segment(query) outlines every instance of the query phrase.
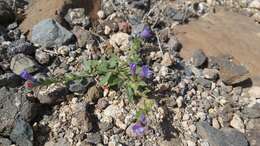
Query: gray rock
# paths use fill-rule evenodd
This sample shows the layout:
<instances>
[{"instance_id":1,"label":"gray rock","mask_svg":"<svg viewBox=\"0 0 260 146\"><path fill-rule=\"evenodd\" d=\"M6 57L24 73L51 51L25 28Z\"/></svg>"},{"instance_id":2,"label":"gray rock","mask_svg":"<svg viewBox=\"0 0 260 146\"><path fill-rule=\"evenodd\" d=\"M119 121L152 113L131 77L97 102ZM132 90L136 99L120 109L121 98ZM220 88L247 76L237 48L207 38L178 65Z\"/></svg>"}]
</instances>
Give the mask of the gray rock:
<instances>
[{"instance_id":1,"label":"gray rock","mask_svg":"<svg viewBox=\"0 0 260 146\"><path fill-rule=\"evenodd\" d=\"M35 61L31 59L32 58L23 54L18 54L14 56L11 61L10 68L14 73L18 75L24 70L29 71L27 72L32 73L38 71L39 67L38 69L39 66Z\"/></svg>"},{"instance_id":2,"label":"gray rock","mask_svg":"<svg viewBox=\"0 0 260 146\"><path fill-rule=\"evenodd\" d=\"M90 32L79 26L75 26L73 29L73 32L77 39L78 45L80 47L86 47L86 45L90 45L91 46L95 44L95 40L93 35Z\"/></svg>"},{"instance_id":3,"label":"gray rock","mask_svg":"<svg viewBox=\"0 0 260 146\"><path fill-rule=\"evenodd\" d=\"M0 22L1 25L6 25L14 21L15 19L15 15L11 8L5 0L0 0L0 19L1 17Z\"/></svg>"},{"instance_id":4,"label":"gray rock","mask_svg":"<svg viewBox=\"0 0 260 146\"><path fill-rule=\"evenodd\" d=\"M105 132L113 128L113 125L111 121L111 123L109 122L100 122L99 124L99 128L101 132Z\"/></svg>"},{"instance_id":5,"label":"gray rock","mask_svg":"<svg viewBox=\"0 0 260 146\"><path fill-rule=\"evenodd\" d=\"M55 47L59 46L64 45L70 42L73 37L73 34L59 24L59 23L52 19L47 19L38 23L38 24L33 27L32 32L32 36L31 40L33 43L41 45L43 47Z\"/></svg>"},{"instance_id":6,"label":"gray rock","mask_svg":"<svg viewBox=\"0 0 260 146\"><path fill-rule=\"evenodd\" d=\"M247 124L247 137L250 143L250 146L258 146L260 142L260 138L259 140L260 134L260 119L258 118L259 119L254 119L250 120Z\"/></svg>"},{"instance_id":7,"label":"gray rock","mask_svg":"<svg viewBox=\"0 0 260 146\"><path fill-rule=\"evenodd\" d=\"M244 116L244 117L251 118L260 118L260 103L254 103L256 104L246 106L242 111L242 112Z\"/></svg>"},{"instance_id":8,"label":"gray rock","mask_svg":"<svg viewBox=\"0 0 260 146\"><path fill-rule=\"evenodd\" d=\"M45 52L41 49L37 49L35 55L35 59L41 64L48 64L50 62L50 58L51 58L49 54L46 52Z\"/></svg>"},{"instance_id":9,"label":"gray rock","mask_svg":"<svg viewBox=\"0 0 260 146\"><path fill-rule=\"evenodd\" d=\"M172 17L171 16L172 20L180 22L183 22L187 20L188 18L188 16L184 13L186 12L178 11L177 11L175 15Z\"/></svg>"},{"instance_id":10,"label":"gray rock","mask_svg":"<svg viewBox=\"0 0 260 146\"><path fill-rule=\"evenodd\" d=\"M133 0L135 1L131 0L127 0L128 3L131 7L141 9L147 9L149 6L150 1L149 3L150 0Z\"/></svg>"},{"instance_id":11,"label":"gray rock","mask_svg":"<svg viewBox=\"0 0 260 146\"><path fill-rule=\"evenodd\" d=\"M215 81L216 79L217 81L218 75L218 70L214 69L204 69L203 72L204 78Z\"/></svg>"},{"instance_id":12,"label":"gray rock","mask_svg":"<svg viewBox=\"0 0 260 146\"><path fill-rule=\"evenodd\" d=\"M172 36L171 36L167 44L166 43L166 47L174 51L179 52L181 50L182 46L181 44L176 37Z\"/></svg>"},{"instance_id":13,"label":"gray rock","mask_svg":"<svg viewBox=\"0 0 260 146\"><path fill-rule=\"evenodd\" d=\"M49 86L40 86L34 89L34 96L37 97L41 104L47 104L51 105L56 104L60 102L64 101L65 98L68 93L69 93L67 89L64 85L60 84L53 84Z\"/></svg>"},{"instance_id":14,"label":"gray rock","mask_svg":"<svg viewBox=\"0 0 260 146\"><path fill-rule=\"evenodd\" d=\"M12 142L9 140L10 139L0 137L0 146L10 146Z\"/></svg>"},{"instance_id":15,"label":"gray rock","mask_svg":"<svg viewBox=\"0 0 260 146\"><path fill-rule=\"evenodd\" d=\"M194 66L199 67L200 67L205 64L206 60L207 62L207 57L204 52L200 49L197 50L196 49L193 53L192 58L191 60Z\"/></svg>"},{"instance_id":16,"label":"gray rock","mask_svg":"<svg viewBox=\"0 0 260 146\"><path fill-rule=\"evenodd\" d=\"M97 86L94 86L90 87L84 97L85 97L85 101L88 102L93 102L97 101L100 97L101 93L100 95L100 91L98 87Z\"/></svg>"},{"instance_id":17,"label":"gray rock","mask_svg":"<svg viewBox=\"0 0 260 146\"><path fill-rule=\"evenodd\" d=\"M37 105L28 101L26 97L19 92L18 92L14 89L9 89L9 90L4 87L0 89L0 116L1 114L0 119L1 123L0 124L0 135L9 135L13 126L15 123L15 118L19 116L23 119L29 122L34 119L34 118L37 114Z\"/></svg>"},{"instance_id":18,"label":"gray rock","mask_svg":"<svg viewBox=\"0 0 260 146\"><path fill-rule=\"evenodd\" d=\"M10 135L11 140L15 142L17 144L15 145L22 146L33 146L33 130L29 123L28 123L25 121L19 118L16 121L15 126Z\"/></svg>"},{"instance_id":19,"label":"gray rock","mask_svg":"<svg viewBox=\"0 0 260 146\"><path fill-rule=\"evenodd\" d=\"M218 65L220 70L219 73L219 75L223 82L228 85L232 85L240 83L248 79L249 77L249 73L247 69L244 66L236 64L233 62L228 59L230 58L219 58L215 59L215 61Z\"/></svg>"},{"instance_id":20,"label":"gray rock","mask_svg":"<svg viewBox=\"0 0 260 146\"><path fill-rule=\"evenodd\" d=\"M13 87L11 88L19 86L22 84L22 79L18 76L13 73L6 73L2 75L0 75L0 87L6 86L7 87Z\"/></svg>"},{"instance_id":21,"label":"gray rock","mask_svg":"<svg viewBox=\"0 0 260 146\"><path fill-rule=\"evenodd\" d=\"M92 79L81 79L77 80L74 80L68 83L69 85L68 84L69 91L77 93L85 93L92 84L93 86L94 80Z\"/></svg>"},{"instance_id":22,"label":"gray rock","mask_svg":"<svg viewBox=\"0 0 260 146\"><path fill-rule=\"evenodd\" d=\"M197 131L200 136L204 139L205 139L209 142L210 146L248 146L248 142L244 135L238 131L234 129L230 128L224 128L220 130L214 128L209 125L208 123L204 122L198 122L197 125Z\"/></svg>"},{"instance_id":23,"label":"gray rock","mask_svg":"<svg viewBox=\"0 0 260 146\"><path fill-rule=\"evenodd\" d=\"M86 140L87 142L92 144L96 144L100 143L102 138L101 137L100 133L96 132L97 133L88 133L87 136Z\"/></svg>"},{"instance_id":24,"label":"gray rock","mask_svg":"<svg viewBox=\"0 0 260 146\"><path fill-rule=\"evenodd\" d=\"M33 43L27 42L24 40L21 39L13 42L12 42L8 48L8 55L12 56L18 54L18 53L22 53L27 55L31 55L34 54L35 50L35 49L32 44Z\"/></svg>"},{"instance_id":25,"label":"gray rock","mask_svg":"<svg viewBox=\"0 0 260 146\"><path fill-rule=\"evenodd\" d=\"M86 18L85 13L85 9L83 8L77 8L73 9L69 9L68 12L65 17L64 17L67 22L72 26L77 25L82 25L84 22Z\"/></svg>"},{"instance_id":26,"label":"gray rock","mask_svg":"<svg viewBox=\"0 0 260 146\"><path fill-rule=\"evenodd\" d=\"M206 88L211 88L212 82L206 79L202 78L197 78L199 79L195 80L195 82Z\"/></svg>"}]
</instances>

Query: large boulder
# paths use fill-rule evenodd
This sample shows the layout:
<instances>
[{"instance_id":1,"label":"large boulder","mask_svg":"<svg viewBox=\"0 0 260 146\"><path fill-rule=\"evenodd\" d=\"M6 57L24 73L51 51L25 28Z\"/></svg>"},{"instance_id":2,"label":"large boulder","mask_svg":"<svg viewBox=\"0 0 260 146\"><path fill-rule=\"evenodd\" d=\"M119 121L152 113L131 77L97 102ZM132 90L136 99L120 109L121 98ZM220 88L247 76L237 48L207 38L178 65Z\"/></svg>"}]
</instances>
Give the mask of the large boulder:
<instances>
[{"instance_id":1,"label":"large boulder","mask_svg":"<svg viewBox=\"0 0 260 146\"><path fill-rule=\"evenodd\" d=\"M38 24L33 27L32 32L32 36L31 40L33 43L41 45L43 47L57 47L66 44L71 41L72 37L73 39L73 34L69 31L63 27L56 21L52 19L47 19L38 23Z\"/></svg>"}]
</instances>

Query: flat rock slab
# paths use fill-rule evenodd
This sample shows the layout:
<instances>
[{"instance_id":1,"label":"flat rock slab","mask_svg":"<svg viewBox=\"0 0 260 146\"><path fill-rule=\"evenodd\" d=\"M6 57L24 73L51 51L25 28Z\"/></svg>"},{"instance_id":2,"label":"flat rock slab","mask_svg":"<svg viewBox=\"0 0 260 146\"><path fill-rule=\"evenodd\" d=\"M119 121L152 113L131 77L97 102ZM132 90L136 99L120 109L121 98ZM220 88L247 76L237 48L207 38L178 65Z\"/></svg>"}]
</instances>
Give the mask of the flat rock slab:
<instances>
[{"instance_id":1,"label":"flat rock slab","mask_svg":"<svg viewBox=\"0 0 260 146\"><path fill-rule=\"evenodd\" d=\"M234 56L235 60L244 65L250 72L253 79L253 84L260 84L260 79L259 75L260 69L259 61L260 55L260 25L253 22L253 20L246 16L241 15L236 13L226 11L221 9L219 11L218 8L216 14L210 14L190 23L186 25L181 25L176 27L176 33L178 38L183 45L182 55L186 59L190 59L194 50L199 48L203 50L208 56L220 56L228 54Z\"/></svg>"}]
</instances>

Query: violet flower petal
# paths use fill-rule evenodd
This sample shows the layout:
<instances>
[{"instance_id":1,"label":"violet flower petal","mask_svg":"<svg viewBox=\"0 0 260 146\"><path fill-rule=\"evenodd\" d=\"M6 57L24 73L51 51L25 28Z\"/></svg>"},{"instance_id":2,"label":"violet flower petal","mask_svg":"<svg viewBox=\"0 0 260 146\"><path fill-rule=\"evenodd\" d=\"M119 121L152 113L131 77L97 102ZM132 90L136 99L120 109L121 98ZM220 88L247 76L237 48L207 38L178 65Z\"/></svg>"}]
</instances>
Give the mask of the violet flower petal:
<instances>
[{"instance_id":1,"label":"violet flower petal","mask_svg":"<svg viewBox=\"0 0 260 146\"><path fill-rule=\"evenodd\" d=\"M19 76L25 80L29 80L33 82L37 81L36 80L28 71L24 70L18 75L21 75Z\"/></svg>"},{"instance_id":2,"label":"violet flower petal","mask_svg":"<svg viewBox=\"0 0 260 146\"><path fill-rule=\"evenodd\" d=\"M130 66L130 71L132 76L135 76L136 75L136 71L137 65L135 63L131 63Z\"/></svg>"},{"instance_id":3,"label":"violet flower petal","mask_svg":"<svg viewBox=\"0 0 260 146\"><path fill-rule=\"evenodd\" d=\"M132 129L134 133L138 136L140 136L144 135L145 129L142 125L143 124L137 123L133 125Z\"/></svg>"},{"instance_id":4,"label":"violet flower petal","mask_svg":"<svg viewBox=\"0 0 260 146\"><path fill-rule=\"evenodd\" d=\"M147 119L143 113L140 118L140 120L141 124L146 125L147 123Z\"/></svg>"},{"instance_id":5,"label":"violet flower petal","mask_svg":"<svg viewBox=\"0 0 260 146\"><path fill-rule=\"evenodd\" d=\"M143 78L150 78L152 74L152 72L147 65L143 65L142 68L141 73L140 71L140 76Z\"/></svg>"},{"instance_id":6,"label":"violet flower petal","mask_svg":"<svg viewBox=\"0 0 260 146\"><path fill-rule=\"evenodd\" d=\"M140 34L140 36L144 39L149 39L153 37L153 33L149 27L147 25L146 28L145 26L143 30Z\"/></svg>"}]
</instances>

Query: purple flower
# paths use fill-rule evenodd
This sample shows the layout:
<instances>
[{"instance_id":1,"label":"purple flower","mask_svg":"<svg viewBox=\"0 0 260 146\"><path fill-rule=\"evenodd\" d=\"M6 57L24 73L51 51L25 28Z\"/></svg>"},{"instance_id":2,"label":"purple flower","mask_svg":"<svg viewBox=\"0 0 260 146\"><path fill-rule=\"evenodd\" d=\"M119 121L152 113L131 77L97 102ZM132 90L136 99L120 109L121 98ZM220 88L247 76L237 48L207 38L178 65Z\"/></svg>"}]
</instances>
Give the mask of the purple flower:
<instances>
[{"instance_id":1,"label":"purple flower","mask_svg":"<svg viewBox=\"0 0 260 146\"><path fill-rule=\"evenodd\" d=\"M147 123L147 119L143 113L140 118L140 123L144 125L148 124Z\"/></svg>"},{"instance_id":2,"label":"purple flower","mask_svg":"<svg viewBox=\"0 0 260 146\"><path fill-rule=\"evenodd\" d=\"M28 71L24 70L19 74L20 76L20 77L26 80L31 80L29 81L35 82L36 80Z\"/></svg>"},{"instance_id":3,"label":"purple flower","mask_svg":"<svg viewBox=\"0 0 260 146\"><path fill-rule=\"evenodd\" d=\"M133 125L132 128L133 132L138 136L140 136L144 135L145 129L145 128L141 123L137 123Z\"/></svg>"},{"instance_id":4,"label":"purple flower","mask_svg":"<svg viewBox=\"0 0 260 146\"><path fill-rule=\"evenodd\" d=\"M135 63L131 63L130 66L131 75L134 76L136 75L136 69L137 65Z\"/></svg>"},{"instance_id":5,"label":"purple flower","mask_svg":"<svg viewBox=\"0 0 260 146\"><path fill-rule=\"evenodd\" d=\"M140 76L143 78L150 78L152 74L152 72L147 65L143 65L142 68L141 73L140 71Z\"/></svg>"},{"instance_id":6,"label":"purple flower","mask_svg":"<svg viewBox=\"0 0 260 146\"><path fill-rule=\"evenodd\" d=\"M143 30L140 34L141 37L148 40L149 39L153 37L153 33L151 29L147 26L145 26Z\"/></svg>"}]
</instances>

